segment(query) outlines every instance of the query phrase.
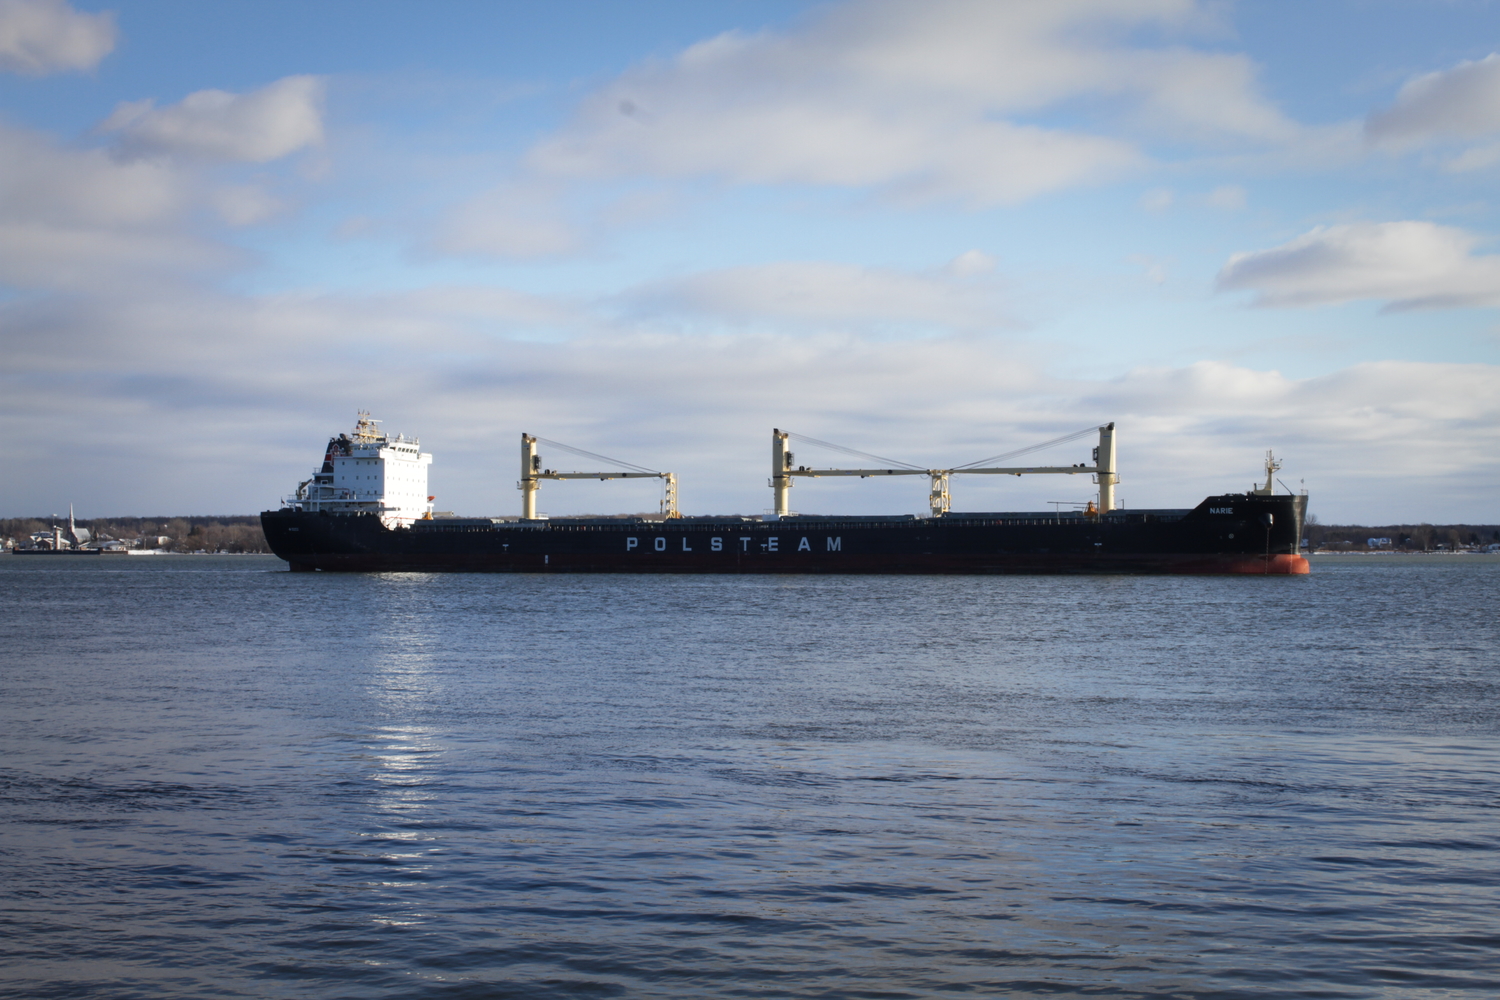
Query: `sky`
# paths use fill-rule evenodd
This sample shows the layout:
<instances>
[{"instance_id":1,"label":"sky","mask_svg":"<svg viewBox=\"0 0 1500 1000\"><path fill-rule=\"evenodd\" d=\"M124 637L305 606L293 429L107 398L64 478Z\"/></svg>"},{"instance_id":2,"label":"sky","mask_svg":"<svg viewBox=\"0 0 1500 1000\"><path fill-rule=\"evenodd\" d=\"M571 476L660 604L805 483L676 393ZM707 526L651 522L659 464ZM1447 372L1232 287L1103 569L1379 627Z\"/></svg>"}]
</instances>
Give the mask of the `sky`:
<instances>
[{"instance_id":1,"label":"sky","mask_svg":"<svg viewBox=\"0 0 1500 1000\"><path fill-rule=\"evenodd\" d=\"M1500 4L1475 0L1259 0L1017 0L467 3L0 0L0 516L246 514L278 506L362 410L423 443L438 508L473 515L515 515L522 432L678 475L685 514L760 513L766 509L772 427L930 468L960 465L1113 420L1118 428L1120 500L1127 508L1183 507L1252 485L1270 448L1324 523L1500 522ZM798 481L791 506L805 513L923 513L926 479ZM1087 477L954 477L954 510L1036 510L1089 498ZM544 483L539 509L553 515L655 510L656 482ZM1061 466L1089 460L1086 438L1027 459ZM849 456L794 441L798 464L848 467ZM590 460L542 449L548 468L593 472Z\"/></svg>"}]
</instances>

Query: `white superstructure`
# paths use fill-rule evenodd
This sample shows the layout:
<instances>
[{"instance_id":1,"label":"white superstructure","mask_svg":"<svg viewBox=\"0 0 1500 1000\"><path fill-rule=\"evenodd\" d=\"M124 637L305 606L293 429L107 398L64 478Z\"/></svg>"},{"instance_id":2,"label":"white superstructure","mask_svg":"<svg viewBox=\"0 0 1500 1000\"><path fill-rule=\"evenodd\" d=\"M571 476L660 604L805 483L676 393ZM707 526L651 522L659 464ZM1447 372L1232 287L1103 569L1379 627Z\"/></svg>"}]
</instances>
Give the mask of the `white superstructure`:
<instances>
[{"instance_id":1,"label":"white superstructure","mask_svg":"<svg viewBox=\"0 0 1500 1000\"><path fill-rule=\"evenodd\" d=\"M431 513L432 506L428 491L428 468L433 457L420 451L419 441L399 435L390 439L367 412L360 411L353 434L342 434L330 439L322 467L299 486L289 502L306 511L326 511L346 514L364 512L379 514L388 527L408 524Z\"/></svg>"}]
</instances>

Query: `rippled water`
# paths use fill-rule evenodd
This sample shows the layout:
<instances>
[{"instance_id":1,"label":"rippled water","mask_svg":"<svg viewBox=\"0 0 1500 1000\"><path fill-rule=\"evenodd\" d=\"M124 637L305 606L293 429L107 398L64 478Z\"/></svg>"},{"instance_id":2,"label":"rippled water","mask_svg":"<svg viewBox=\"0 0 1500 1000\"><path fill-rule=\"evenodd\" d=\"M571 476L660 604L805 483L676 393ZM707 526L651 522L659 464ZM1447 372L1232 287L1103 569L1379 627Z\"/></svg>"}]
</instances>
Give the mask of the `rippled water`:
<instances>
[{"instance_id":1,"label":"rippled water","mask_svg":"<svg viewBox=\"0 0 1500 1000\"><path fill-rule=\"evenodd\" d=\"M1491 997L1500 992L1500 558L1331 559L1304 578L679 578L289 574L270 557L0 558L0 992L25 997L899 997L1033 995L1069 997Z\"/></svg>"}]
</instances>

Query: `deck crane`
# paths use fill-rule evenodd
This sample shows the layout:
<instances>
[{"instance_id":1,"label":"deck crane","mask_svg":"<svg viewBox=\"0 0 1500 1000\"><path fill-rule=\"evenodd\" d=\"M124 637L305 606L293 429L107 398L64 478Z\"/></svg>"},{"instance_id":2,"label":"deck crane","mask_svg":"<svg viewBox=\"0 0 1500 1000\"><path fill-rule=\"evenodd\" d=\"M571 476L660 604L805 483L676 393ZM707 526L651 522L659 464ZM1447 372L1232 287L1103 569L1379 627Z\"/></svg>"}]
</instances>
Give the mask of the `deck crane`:
<instances>
[{"instance_id":1,"label":"deck crane","mask_svg":"<svg viewBox=\"0 0 1500 1000\"><path fill-rule=\"evenodd\" d=\"M857 476L861 478L894 475L926 475L931 479L930 506L933 517L947 513L950 508L949 477L955 474L1020 475L1037 474L1091 474L1099 488L1097 505L1091 504L1091 513L1102 513L1115 509L1114 488L1118 481L1116 470L1115 423L1092 427L1034 446L947 469L928 469L860 452L797 435L811 443L887 463L897 468L819 469L794 465L794 454L787 448L792 433L773 428L771 485L775 495L775 514L779 517L789 514L789 492L795 477ZM1003 467L991 466L986 463L1006 460L1092 434L1097 429L1100 444L1093 450L1092 465Z\"/></svg>"},{"instance_id":2,"label":"deck crane","mask_svg":"<svg viewBox=\"0 0 1500 1000\"><path fill-rule=\"evenodd\" d=\"M541 480L569 480L590 479L601 480L643 478L655 478L663 481L662 513L665 518L680 518L677 506L677 479L674 473L657 471L579 449L557 442L529 435L523 432L521 438L521 478L516 487L523 492L523 519L536 520L536 496ZM544 468L537 447L539 443L607 463L622 466L632 471L580 472L559 472Z\"/></svg>"}]
</instances>

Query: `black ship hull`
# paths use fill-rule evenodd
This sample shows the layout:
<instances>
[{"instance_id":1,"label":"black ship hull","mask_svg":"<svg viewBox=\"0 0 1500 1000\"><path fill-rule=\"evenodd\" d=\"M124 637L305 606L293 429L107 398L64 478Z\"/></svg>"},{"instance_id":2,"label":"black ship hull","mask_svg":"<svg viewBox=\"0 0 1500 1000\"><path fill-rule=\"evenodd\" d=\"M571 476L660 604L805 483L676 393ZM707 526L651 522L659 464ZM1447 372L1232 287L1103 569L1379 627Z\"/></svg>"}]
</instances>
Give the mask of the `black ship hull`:
<instances>
[{"instance_id":1,"label":"black ship hull","mask_svg":"<svg viewBox=\"0 0 1500 1000\"><path fill-rule=\"evenodd\" d=\"M1308 561L1298 553L1307 497L1234 494L1209 498L1192 510L1114 511L1104 515L1037 513L948 514L937 518L792 516L776 520L714 517L655 520L640 518L555 519L531 521L443 518L390 529L376 515L309 512L291 508L261 514L269 547L295 571L419 572L796 573L956 574L1133 573L1293 575L1308 573Z\"/></svg>"}]
</instances>

